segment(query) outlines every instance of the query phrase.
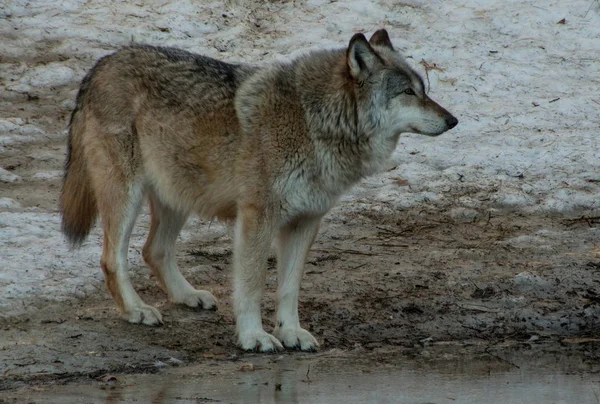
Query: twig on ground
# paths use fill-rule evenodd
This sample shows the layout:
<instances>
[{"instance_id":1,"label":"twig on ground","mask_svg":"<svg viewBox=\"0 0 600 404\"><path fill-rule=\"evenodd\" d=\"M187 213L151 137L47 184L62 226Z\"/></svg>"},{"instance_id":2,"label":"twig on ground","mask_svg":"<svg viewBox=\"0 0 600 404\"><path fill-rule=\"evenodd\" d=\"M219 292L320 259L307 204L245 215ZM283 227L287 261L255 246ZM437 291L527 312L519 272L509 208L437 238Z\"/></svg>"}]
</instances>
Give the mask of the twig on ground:
<instances>
[{"instance_id":1,"label":"twig on ground","mask_svg":"<svg viewBox=\"0 0 600 404\"><path fill-rule=\"evenodd\" d=\"M565 224L570 225L577 224L575 223L581 222L585 222L587 223L589 227L600 222L600 216L580 216L582 217L571 219L564 219Z\"/></svg>"},{"instance_id":2,"label":"twig on ground","mask_svg":"<svg viewBox=\"0 0 600 404\"><path fill-rule=\"evenodd\" d=\"M302 380L301 381L305 383L309 383L309 384L313 382L311 381L309 376L310 370L310 364L308 364L308 368L306 374L306 379Z\"/></svg>"},{"instance_id":3,"label":"twig on ground","mask_svg":"<svg viewBox=\"0 0 600 404\"><path fill-rule=\"evenodd\" d=\"M587 15L591 9L594 4L595 3L599 1L600 0L593 0L591 4L590 5L590 6L584 15L583 18L586 18L587 16Z\"/></svg>"},{"instance_id":4,"label":"twig on ground","mask_svg":"<svg viewBox=\"0 0 600 404\"><path fill-rule=\"evenodd\" d=\"M420 63L421 64L425 67L426 76L427 82L427 93L429 93L430 89L430 83L429 76L428 72L431 70L437 70L444 73L444 69L441 68L434 63L431 65L423 59L422 59Z\"/></svg>"},{"instance_id":5,"label":"twig on ground","mask_svg":"<svg viewBox=\"0 0 600 404\"><path fill-rule=\"evenodd\" d=\"M343 249L333 247L335 248L325 249L317 249L312 251L319 252L330 252L334 251L340 253L344 253L357 255L361 255L372 256L376 254L355 250Z\"/></svg>"},{"instance_id":6,"label":"twig on ground","mask_svg":"<svg viewBox=\"0 0 600 404\"><path fill-rule=\"evenodd\" d=\"M488 348L486 348L485 351L485 353L499 360L517 368L518 369L520 369L520 366L519 366L514 363L495 354L490 352Z\"/></svg>"}]
</instances>

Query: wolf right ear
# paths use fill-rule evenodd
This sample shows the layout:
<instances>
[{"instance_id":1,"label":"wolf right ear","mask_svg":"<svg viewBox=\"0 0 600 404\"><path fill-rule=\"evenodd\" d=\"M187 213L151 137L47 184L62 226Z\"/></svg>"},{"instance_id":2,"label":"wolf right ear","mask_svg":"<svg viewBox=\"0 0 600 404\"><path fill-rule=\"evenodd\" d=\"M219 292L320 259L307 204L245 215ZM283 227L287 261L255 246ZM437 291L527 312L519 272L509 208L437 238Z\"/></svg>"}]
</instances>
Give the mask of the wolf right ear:
<instances>
[{"instance_id":1,"label":"wolf right ear","mask_svg":"<svg viewBox=\"0 0 600 404\"><path fill-rule=\"evenodd\" d=\"M351 76L360 81L368 77L374 68L377 61L378 57L366 38L362 33L357 33L351 38L347 53L347 62Z\"/></svg>"},{"instance_id":2,"label":"wolf right ear","mask_svg":"<svg viewBox=\"0 0 600 404\"><path fill-rule=\"evenodd\" d=\"M374 46L380 46L385 47L393 51L394 49L389 36L388 32L384 29L379 29L379 30L375 32L372 36L369 41L370 44Z\"/></svg>"}]
</instances>

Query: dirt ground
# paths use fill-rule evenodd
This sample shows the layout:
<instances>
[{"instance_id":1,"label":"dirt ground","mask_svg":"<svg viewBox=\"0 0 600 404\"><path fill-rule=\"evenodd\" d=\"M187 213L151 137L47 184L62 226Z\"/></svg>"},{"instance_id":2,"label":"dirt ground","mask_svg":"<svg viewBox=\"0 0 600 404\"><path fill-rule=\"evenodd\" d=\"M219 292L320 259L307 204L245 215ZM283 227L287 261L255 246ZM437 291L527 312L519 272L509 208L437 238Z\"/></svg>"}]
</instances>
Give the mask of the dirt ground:
<instances>
[{"instance_id":1,"label":"dirt ground","mask_svg":"<svg viewBox=\"0 0 600 404\"><path fill-rule=\"evenodd\" d=\"M479 347L469 352L492 355L489 349L507 341L580 347L585 362L594 367L599 363L600 305L600 252L598 248L600 225L599 218L534 216L486 208L469 217L457 215L452 206L426 205L418 209L396 211L384 204L357 200L345 202L327 217L309 257L300 300L301 322L320 340L322 353L332 349L375 353L398 349L410 356L428 343L451 342L464 347ZM154 329L121 321L107 293L102 287L91 295L58 303L33 303L24 315L0 318L0 389L119 373L153 372L163 365L212 361L237 361L248 355L234 347L230 275L231 239L226 236L204 244L188 242L179 245L178 262L191 283L212 290L221 303L217 312L198 312L170 305L144 267L132 268L134 282L144 300L160 308L166 325ZM64 139L60 137L22 145L1 157L0 166L22 177L38 170L61 170L65 151ZM3 194L24 206L55 212L60 182L58 178L45 181L3 184ZM55 94L40 99L14 98L23 118L57 128L64 126L69 110L56 101L65 95ZM264 308L265 327L272 330L273 300L276 283L272 260ZM458 184L447 192L484 199L475 189L464 189Z\"/></svg>"}]
</instances>

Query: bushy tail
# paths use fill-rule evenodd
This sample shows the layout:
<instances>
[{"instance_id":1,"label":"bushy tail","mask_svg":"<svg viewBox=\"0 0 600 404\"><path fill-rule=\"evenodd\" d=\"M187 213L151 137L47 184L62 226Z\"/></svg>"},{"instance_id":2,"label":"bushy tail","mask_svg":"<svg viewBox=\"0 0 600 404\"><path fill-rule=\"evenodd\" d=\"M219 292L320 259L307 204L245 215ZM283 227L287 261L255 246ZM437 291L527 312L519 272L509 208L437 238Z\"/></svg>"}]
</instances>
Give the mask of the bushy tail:
<instances>
[{"instance_id":1,"label":"bushy tail","mask_svg":"<svg viewBox=\"0 0 600 404\"><path fill-rule=\"evenodd\" d=\"M89 234L94 224L98 214L97 204L85 160L82 141L84 126L82 112L79 106L81 91L78 97L78 105L73 112L69 123L68 144L62 190L59 201L59 206L62 216L62 231L72 247L79 247Z\"/></svg>"}]
</instances>

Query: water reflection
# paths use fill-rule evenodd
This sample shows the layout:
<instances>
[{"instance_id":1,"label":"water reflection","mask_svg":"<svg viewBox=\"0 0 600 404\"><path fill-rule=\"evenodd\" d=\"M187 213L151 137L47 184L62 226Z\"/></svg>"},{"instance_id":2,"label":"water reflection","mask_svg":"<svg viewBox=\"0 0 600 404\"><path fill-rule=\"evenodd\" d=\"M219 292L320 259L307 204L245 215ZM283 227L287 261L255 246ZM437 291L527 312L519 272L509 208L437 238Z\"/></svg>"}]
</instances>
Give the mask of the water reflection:
<instances>
[{"instance_id":1,"label":"water reflection","mask_svg":"<svg viewBox=\"0 0 600 404\"><path fill-rule=\"evenodd\" d=\"M29 391L20 398L34 402L65 403L97 402L110 404L128 402L161 404L166 403L277 403L426 403L478 403L482 402L563 403L597 402L600 393L598 369L582 372L577 364L561 371L548 368L548 358L538 358L547 367L539 368L534 363L517 365L508 361L493 360L431 361L416 360L384 364L380 361L318 357L300 359L292 356L275 359L256 356L247 363L220 362L163 370L158 374L117 376L117 381L53 387L49 391L39 392Z\"/></svg>"}]
</instances>

